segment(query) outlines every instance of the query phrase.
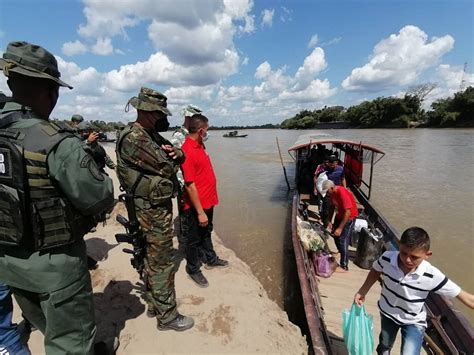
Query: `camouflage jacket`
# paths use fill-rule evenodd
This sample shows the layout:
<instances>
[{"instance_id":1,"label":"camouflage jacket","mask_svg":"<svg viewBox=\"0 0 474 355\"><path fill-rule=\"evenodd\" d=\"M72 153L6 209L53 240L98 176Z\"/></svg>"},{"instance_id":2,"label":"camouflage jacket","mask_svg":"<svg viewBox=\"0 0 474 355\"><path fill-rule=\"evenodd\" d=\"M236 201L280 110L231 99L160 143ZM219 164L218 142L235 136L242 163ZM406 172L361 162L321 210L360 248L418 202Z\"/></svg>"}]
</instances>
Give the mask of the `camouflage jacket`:
<instances>
[{"instance_id":1,"label":"camouflage jacket","mask_svg":"<svg viewBox=\"0 0 474 355\"><path fill-rule=\"evenodd\" d=\"M132 125L124 129L118 137L116 150L117 156L117 174L121 184L126 190L130 191L139 178L140 180L135 189L135 196L144 200L152 204L156 201L171 198L178 188L176 178L176 173L183 162L185 158L183 151L178 148L178 159L171 159L161 147L161 145L171 143L157 133L152 133L137 125ZM167 187L171 185L173 191L170 196Z\"/></svg>"}]
</instances>

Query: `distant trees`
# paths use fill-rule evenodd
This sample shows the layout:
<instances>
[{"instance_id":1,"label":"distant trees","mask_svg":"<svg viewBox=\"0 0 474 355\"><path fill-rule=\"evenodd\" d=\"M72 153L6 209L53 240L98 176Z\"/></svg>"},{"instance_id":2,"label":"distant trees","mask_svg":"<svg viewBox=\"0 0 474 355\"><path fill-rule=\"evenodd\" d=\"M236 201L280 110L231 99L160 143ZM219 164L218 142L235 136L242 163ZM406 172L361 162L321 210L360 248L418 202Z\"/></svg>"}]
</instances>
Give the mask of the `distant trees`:
<instances>
[{"instance_id":1,"label":"distant trees","mask_svg":"<svg viewBox=\"0 0 474 355\"><path fill-rule=\"evenodd\" d=\"M437 85L429 83L410 88L403 97L381 97L352 106L346 109L342 106L325 107L314 111L304 110L293 117L285 120L281 124L281 128L292 129L304 129L317 127L317 123L347 121L354 127L365 128L383 127L388 128L401 128L413 126L436 127L453 127L457 126L466 127L474 127L474 88L470 87L463 91L455 94L453 98L440 99L432 103L430 111L426 112L422 107L423 102Z\"/></svg>"},{"instance_id":2,"label":"distant trees","mask_svg":"<svg viewBox=\"0 0 474 355\"><path fill-rule=\"evenodd\" d=\"M428 126L454 127L454 126L465 127L474 127L474 87L468 87L465 91L456 93L453 98L439 99L431 104L432 111L427 112L427 121Z\"/></svg>"}]
</instances>

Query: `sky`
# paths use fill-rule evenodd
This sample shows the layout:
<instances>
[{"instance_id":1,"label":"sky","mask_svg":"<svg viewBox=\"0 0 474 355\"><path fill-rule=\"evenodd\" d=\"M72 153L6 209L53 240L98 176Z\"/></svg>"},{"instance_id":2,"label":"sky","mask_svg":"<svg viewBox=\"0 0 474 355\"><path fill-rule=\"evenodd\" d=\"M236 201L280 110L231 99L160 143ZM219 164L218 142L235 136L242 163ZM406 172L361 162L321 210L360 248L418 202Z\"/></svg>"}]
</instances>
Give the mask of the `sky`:
<instances>
[{"instance_id":1,"label":"sky","mask_svg":"<svg viewBox=\"0 0 474 355\"><path fill-rule=\"evenodd\" d=\"M12 41L25 41L43 46L56 56L63 81L74 86L74 90L61 89L58 103L52 114L53 118L68 119L74 114L82 114L86 120L120 121L127 122L134 120L137 113L123 111L129 98L137 95L143 85L157 90L168 96L168 106L173 114L170 121L173 126L183 123L182 110L188 104L198 105L214 126L279 123L304 109L312 110L328 106L341 105L347 107L382 96L402 96L411 88L432 82L437 86L426 99L426 108L434 100L451 96L463 86L474 85L474 1L467 0L192 0L1 0L0 5L0 53ZM0 77L0 91L10 94L5 78Z\"/></svg>"}]
</instances>

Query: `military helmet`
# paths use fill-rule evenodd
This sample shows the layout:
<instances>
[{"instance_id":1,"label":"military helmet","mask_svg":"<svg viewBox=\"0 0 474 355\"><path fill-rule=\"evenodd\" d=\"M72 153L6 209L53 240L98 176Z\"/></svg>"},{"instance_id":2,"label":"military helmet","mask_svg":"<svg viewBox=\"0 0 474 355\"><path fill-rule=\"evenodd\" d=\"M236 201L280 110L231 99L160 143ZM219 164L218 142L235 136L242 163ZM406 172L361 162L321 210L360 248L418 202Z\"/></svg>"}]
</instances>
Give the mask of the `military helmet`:
<instances>
[{"instance_id":1,"label":"military helmet","mask_svg":"<svg viewBox=\"0 0 474 355\"><path fill-rule=\"evenodd\" d=\"M79 123L84 121L84 120L83 116L78 114L74 114L73 116L72 114L71 120L72 122Z\"/></svg>"},{"instance_id":2,"label":"military helmet","mask_svg":"<svg viewBox=\"0 0 474 355\"><path fill-rule=\"evenodd\" d=\"M194 105L191 104L189 105L183 109L183 113L182 111L184 117L191 117L196 114L201 114L202 112L202 110L198 107Z\"/></svg>"},{"instance_id":3,"label":"military helmet","mask_svg":"<svg viewBox=\"0 0 474 355\"><path fill-rule=\"evenodd\" d=\"M82 121L78 124L77 129L79 131L84 131L91 130L93 129L91 123L87 121Z\"/></svg>"},{"instance_id":4,"label":"military helmet","mask_svg":"<svg viewBox=\"0 0 474 355\"><path fill-rule=\"evenodd\" d=\"M138 110L149 111L160 111L166 115L171 116L171 112L167 108L167 97L161 93L155 90L146 87L142 87L138 96L130 98L125 108L125 111L128 112L129 103Z\"/></svg>"},{"instance_id":5,"label":"military helmet","mask_svg":"<svg viewBox=\"0 0 474 355\"><path fill-rule=\"evenodd\" d=\"M6 50L3 54L3 58L0 58L0 66L3 70L5 76L9 76L10 71L26 76L47 79L54 81L59 85L72 89L73 87L59 79L61 75L58 69L57 61L53 54L40 46L28 43L29 42L10 42L8 45Z\"/></svg>"}]
</instances>

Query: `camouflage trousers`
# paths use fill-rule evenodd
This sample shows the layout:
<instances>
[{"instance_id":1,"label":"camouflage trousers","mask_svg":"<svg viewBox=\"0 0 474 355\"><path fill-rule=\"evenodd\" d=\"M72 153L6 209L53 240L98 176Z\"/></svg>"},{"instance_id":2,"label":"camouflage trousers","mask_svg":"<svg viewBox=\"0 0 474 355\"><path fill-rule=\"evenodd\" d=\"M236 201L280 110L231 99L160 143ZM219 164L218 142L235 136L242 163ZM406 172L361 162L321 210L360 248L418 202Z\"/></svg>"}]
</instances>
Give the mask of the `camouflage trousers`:
<instances>
[{"instance_id":1,"label":"camouflage trousers","mask_svg":"<svg viewBox=\"0 0 474 355\"><path fill-rule=\"evenodd\" d=\"M155 311L159 323L164 324L169 322L175 318L178 314L176 303L174 279L175 273L175 269L173 259L173 244L172 240L173 236L172 225L172 203L170 198L169 202L156 208L142 209L137 209L137 215L147 241L145 264L145 298L149 310Z\"/></svg>"}]
</instances>

